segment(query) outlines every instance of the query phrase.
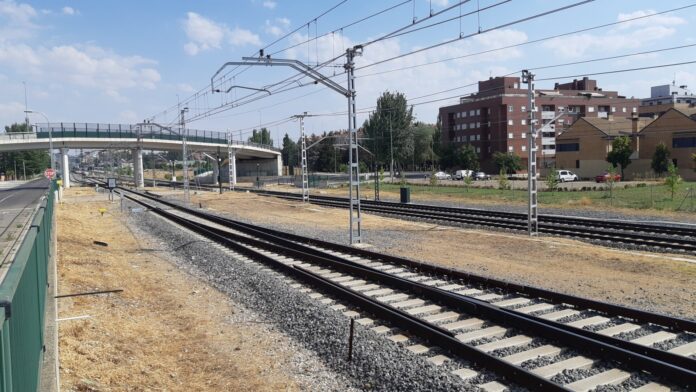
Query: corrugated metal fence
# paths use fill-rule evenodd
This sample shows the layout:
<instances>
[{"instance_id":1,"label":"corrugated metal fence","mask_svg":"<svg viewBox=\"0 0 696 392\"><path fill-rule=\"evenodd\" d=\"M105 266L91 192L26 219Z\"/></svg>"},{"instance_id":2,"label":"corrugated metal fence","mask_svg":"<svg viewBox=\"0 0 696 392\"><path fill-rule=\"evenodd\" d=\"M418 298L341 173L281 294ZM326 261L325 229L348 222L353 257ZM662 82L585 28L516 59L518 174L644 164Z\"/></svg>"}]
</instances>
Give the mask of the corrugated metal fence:
<instances>
[{"instance_id":1,"label":"corrugated metal fence","mask_svg":"<svg viewBox=\"0 0 696 392\"><path fill-rule=\"evenodd\" d=\"M51 236L54 213L53 202L55 183L52 182L48 195L41 203L31 222L31 225L0 286L0 392L36 391L38 388L44 344L44 326L48 262L51 250Z\"/></svg>"}]
</instances>

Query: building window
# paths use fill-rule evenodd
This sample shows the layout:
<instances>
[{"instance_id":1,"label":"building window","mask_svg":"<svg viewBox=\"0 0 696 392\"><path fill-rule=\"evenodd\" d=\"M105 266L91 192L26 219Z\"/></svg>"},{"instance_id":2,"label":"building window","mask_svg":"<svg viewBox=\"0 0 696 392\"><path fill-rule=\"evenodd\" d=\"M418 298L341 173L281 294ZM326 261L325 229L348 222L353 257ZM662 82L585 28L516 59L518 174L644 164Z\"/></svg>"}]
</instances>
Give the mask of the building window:
<instances>
[{"instance_id":1,"label":"building window","mask_svg":"<svg viewBox=\"0 0 696 392\"><path fill-rule=\"evenodd\" d=\"M491 148L492 147L488 146L488 153L491 153Z\"/></svg>"},{"instance_id":2,"label":"building window","mask_svg":"<svg viewBox=\"0 0 696 392\"><path fill-rule=\"evenodd\" d=\"M521 125L526 125L527 123L526 124L526 119L522 119L521 121Z\"/></svg>"},{"instance_id":3,"label":"building window","mask_svg":"<svg viewBox=\"0 0 696 392\"><path fill-rule=\"evenodd\" d=\"M517 89L519 85L517 84L519 83L514 83L513 86L516 90Z\"/></svg>"},{"instance_id":4,"label":"building window","mask_svg":"<svg viewBox=\"0 0 696 392\"><path fill-rule=\"evenodd\" d=\"M514 137L513 133L509 133L508 136L509 139L513 139Z\"/></svg>"},{"instance_id":5,"label":"building window","mask_svg":"<svg viewBox=\"0 0 696 392\"><path fill-rule=\"evenodd\" d=\"M561 112L565 109L564 108L563 106L559 106L558 108L559 112Z\"/></svg>"},{"instance_id":6,"label":"building window","mask_svg":"<svg viewBox=\"0 0 696 392\"><path fill-rule=\"evenodd\" d=\"M575 163L575 168L578 169L580 168L580 160L576 160Z\"/></svg>"},{"instance_id":7,"label":"building window","mask_svg":"<svg viewBox=\"0 0 696 392\"><path fill-rule=\"evenodd\" d=\"M513 105L508 105L508 112L513 112L514 110L514 109Z\"/></svg>"},{"instance_id":8,"label":"building window","mask_svg":"<svg viewBox=\"0 0 696 392\"><path fill-rule=\"evenodd\" d=\"M479 153L480 153L481 149L480 151L480 147L476 147L476 152Z\"/></svg>"},{"instance_id":9,"label":"building window","mask_svg":"<svg viewBox=\"0 0 696 392\"><path fill-rule=\"evenodd\" d=\"M521 150L521 151L525 152L523 151L526 151L526 146L524 145L522 145Z\"/></svg>"},{"instance_id":10,"label":"building window","mask_svg":"<svg viewBox=\"0 0 696 392\"><path fill-rule=\"evenodd\" d=\"M477 129L480 128L480 122L476 122L476 127Z\"/></svg>"},{"instance_id":11,"label":"building window","mask_svg":"<svg viewBox=\"0 0 696 392\"><path fill-rule=\"evenodd\" d=\"M476 115L480 115L480 109L476 109Z\"/></svg>"},{"instance_id":12,"label":"building window","mask_svg":"<svg viewBox=\"0 0 696 392\"><path fill-rule=\"evenodd\" d=\"M673 148L689 148L696 147L696 136L689 136L687 137L675 137L673 138L673 142L672 144Z\"/></svg>"},{"instance_id":13,"label":"building window","mask_svg":"<svg viewBox=\"0 0 696 392\"><path fill-rule=\"evenodd\" d=\"M611 110L612 113L616 112L616 107L612 107Z\"/></svg>"},{"instance_id":14,"label":"building window","mask_svg":"<svg viewBox=\"0 0 696 392\"><path fill-rule=\"evenodd\" d=\"M632 113L636 113L637 112L637 108L635 107L632 108Z\"/></svg>"},{"instance_id":15,"label":"building window","mask_svg":"<svg viewBox=\"0 0 696 392\"><path fill-rule=\"evenodd\" d=\"M526 137L526 133L521 133L520 135L522 140L523 138L523 141Z\"/></svg>"},{"instance_id":16,"label":"building window","mask_svg":"<svg viewBox=\"0 0 696 392\"><path fill-rule=\"evenodd\" d=\"M508 120L508 125L512 126L513 124L513 120L511 119Z\"/></svg>"},{"instance_id":17,"label":"building window","mask_svg":"<svg viewBox=\"0 0 696 392\"><path fill-rule=\"evenodd\" d=\"M526 106L521 106L520 111L522 112L526 112Z\"/></svg>"},{"instance_id":18,"label":"building window","mask_svg":"<svg viewBox=\"0 0 696 392\"><path fill-rule=\"evenodd\" d=\"M474 116L475 114L475 110L470 110L469 112L469 116Z\"/></svg>"},{"instance_id":19,"label":"building window","mask_svg":"<svg viewBox=\"0 0 696 392\"><path fill-rule=\"evenodd\" d=\"M626 113L626 107L623 107L622 110L623 113Z\"/></svg>"},{"instance_id":20,"label":"building window","mask_svg":"<svg viewBox=\"0 0 696 392\"><path fill-rule=\"evenodd\" d=\"M455 117L458 118L460 118L460 114L461 113L457 112Z\"/></svg>"},{"instance_id":21,"label":"building window","mask_svg":"<svg viewBox=\"0 0 696 392\"><path fill-rule=\"evenodd\" d=\"M514 147L512 146L508 146L508 152L512 152L514 151Z\"/></svg>"},{"instance_id":22,"label":"building window","mask_svg":"<svg viewBox=\"0 0 696 392\"><path fill-rule=\"evenodd\" d=\"M556 148L558 152L574 152L579 151L579 143L564 143L556 145Z\"/></svg>"},{"instance_id":23,"label":"building window","mask_svg":"<svg viewBox=\"0 0 696 392\"><path fill-rule=\"evenodd\" d=\"M590 112L590 113L594 112L594 107L592 106L588 106L588 112Z\"/></svg>"}]
</instances>

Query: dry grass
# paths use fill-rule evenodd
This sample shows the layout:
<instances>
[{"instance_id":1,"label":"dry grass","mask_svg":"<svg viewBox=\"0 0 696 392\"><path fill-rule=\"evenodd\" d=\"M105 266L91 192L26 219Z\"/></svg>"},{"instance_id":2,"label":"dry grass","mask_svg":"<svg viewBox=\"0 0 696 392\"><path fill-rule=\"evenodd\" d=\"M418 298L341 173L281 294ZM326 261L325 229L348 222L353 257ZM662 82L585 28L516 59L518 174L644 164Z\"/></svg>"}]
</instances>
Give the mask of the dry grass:
<instances>
[{"instance_id":1,"label":"dry grass","mask_svg":"<svg viewBox=\"0 0 696 392\"><path fill-rule=\"evenodd\" d=\"M62 388L67 391L258 391L300 390L291 377L283 372L282 365L288 358L276 351L277 338L265 335L252 325L230 323L226 318L236 310L226 296L179 270L164 259L168 253L158 251L158 244L141 245L118 218L118 205L100 201L77 202L81 193L89 200L94 200L94 191L76 189L66 192L66 203L58 207L59 293L70 293L123 287L124 293L60 299L59 318L88 315L89 319L61 321L59 336ZM92 245L94 240L108 242L108 247ZM97 210L103 206L109 211L102 218Z\"/></svg>"}]
</instances>

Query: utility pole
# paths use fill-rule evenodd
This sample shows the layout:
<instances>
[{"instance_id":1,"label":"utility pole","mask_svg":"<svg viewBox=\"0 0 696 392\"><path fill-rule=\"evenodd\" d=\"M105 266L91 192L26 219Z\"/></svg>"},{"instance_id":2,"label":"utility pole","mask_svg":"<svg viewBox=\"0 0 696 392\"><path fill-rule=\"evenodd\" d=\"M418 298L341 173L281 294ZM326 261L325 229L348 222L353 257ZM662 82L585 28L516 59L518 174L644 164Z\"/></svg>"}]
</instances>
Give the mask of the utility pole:
<instances>
[{"instance_id":1,"label":"utility pole","mask_svg":"<svg viewBox=\"0 0 696 392\"><path fill-rule=\"evenodd\" d=\"M528 122L529 126L528 137L528 226L528 232L529 236L538 236L538 215L537 182L537 147L536 143L535 114L534 79L534 75L527 70L522 70L522 81L528 85Z\"/></svg>"},{"instance_id":2,"label":"utility pole","mask_svg":"<svg viewBox=\"0 0 696 392\"><path fill-rule=\"evenodd\" d=\"M29 118L28 114L29 114L28 106L27 93L26 81L23 81L25 101L25 121L26 127L25 132L29 132L31 131Z\"/></svg>"},{"instance_id":3,"label":"utility pole","mask_svg":"<svg viewBox=\"0 0 696 392\"><path fill-rule=\"evenodd\" d=\"M337 92L348 99L348 113L350 141L349 159L350 179L350 215L349 219L350 227L349 235L351 244L361 243L361 232L359 167L356 118L354 62L355 56L362 55L363 48L360 44L346 50L347 61L344 67L346 71L348 88L344 88L312 67L297 60L281 59L274 59L260 51L258 57L243 57L241 61L230 61L222 65L211 77L211 92L217 92L221 90L215 88L216 77L228 66L284 66L292 68L310 78L317 84L322 84Z\"/></svg>"},{"instance_id":4,"label":"utility pole","mask_svg":"<svg viewBox=\"0 0 696 392\"><path fill-rule=\"evenodd\" d=\"M295 118L299 118L300 124L300 132L301 154L301 165L302 197L303 203L309 202L309 197L307 165L307 154L306 139L304 129L304 118L308 116L307 112L302 113L304 114L292 116Z\"/></svg>"},{"instance_id":5,"label":"utility pole","mask_svg":"<svg viewBox=\"0 0 696 392\"><path fill-rule=\"evenodd\" d=\"M349 151L350 189L349 193L350 197L350 244L361 243L361 219L360 196L360 180L358 150L357 130L356 107L355 95L354 56L362 54L362 47L355 47L346 49L346 62L345 67L347 74L348 95L349 145Z\"/></svg>"},{"instance_id":6,"label":"utility pole","mask_svg":"<svg viewBox=\"0 0 696 392\"><path fill-rule=\"evenodd\" d=\"M182 145L183 173L184 195L184 200L186 205L188 206L190 202L189 183L189 178L187 158L187 144L186 140L185 119L185 114L188 110L188 106L180 110L180 124L181 128L180 132L182 139Z\"/></svg>"},{"instance_id":7,"label":"utility pole","mask_svg":"<svg viewBox=\"0 0 696 392\"><path fill-rule=\"evenodd\" d=\"M236 161L236 153L232 147L232 133L228 131L227 133L228 151L228 173L229 189L230 191L234 190L236 180L235 176L236 164L235 159Z\"/></svg>"},{"instance_id":8,"label":"utility pole","mask_svg":"<svg viewBox=\"0 0 696 392\"><path fill-rule=\"evenodd\" d=\"M392 126L391 116L392 118L392 113L390 110L389 115L389 121L390 143L390 174L391 182L393 185L394 179L394 168L393 147Z\"/></svg>"}]
</instances>

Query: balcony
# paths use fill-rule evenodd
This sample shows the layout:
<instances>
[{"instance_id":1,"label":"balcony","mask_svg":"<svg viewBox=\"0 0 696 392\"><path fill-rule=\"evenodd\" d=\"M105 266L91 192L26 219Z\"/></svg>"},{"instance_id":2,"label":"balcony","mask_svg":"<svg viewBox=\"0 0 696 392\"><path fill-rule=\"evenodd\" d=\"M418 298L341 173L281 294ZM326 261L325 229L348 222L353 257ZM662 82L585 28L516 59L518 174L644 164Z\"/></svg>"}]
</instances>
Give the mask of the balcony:
<instances>
[{"instance_id":1,"label":"balcony","mask_svg":"<svg viewBox=\"0 0 696 392\"><path fill-rule=\"evenodd\" d=\"M541 114L541 119L544 120L552 120L556 115L555 111L542 111Z\"/></svg>"}]
</instances>

